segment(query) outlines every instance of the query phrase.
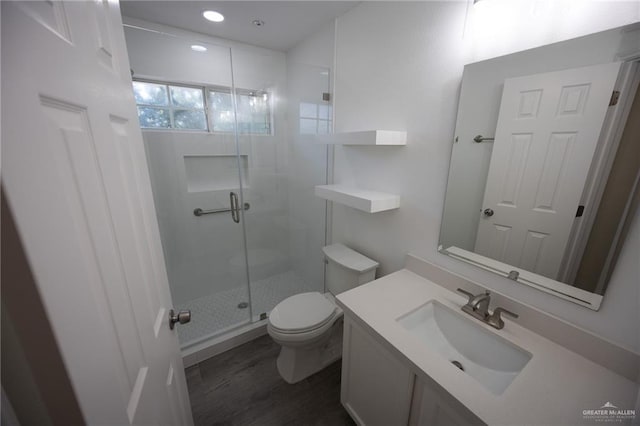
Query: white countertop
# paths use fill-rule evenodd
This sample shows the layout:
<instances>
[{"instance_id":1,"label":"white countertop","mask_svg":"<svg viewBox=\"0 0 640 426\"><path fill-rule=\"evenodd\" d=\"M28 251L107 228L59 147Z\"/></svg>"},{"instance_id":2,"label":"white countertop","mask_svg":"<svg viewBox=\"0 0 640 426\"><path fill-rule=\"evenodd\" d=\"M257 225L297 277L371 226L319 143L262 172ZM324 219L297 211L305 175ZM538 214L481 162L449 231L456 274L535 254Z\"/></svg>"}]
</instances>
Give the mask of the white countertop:
<instances>
[{"instance_id":1,"label":"white countertop","mask_svg":"<svg viewBox=\"0 0 640 426\"><path fill-rule=\"evenodd\" d=\"M435 300L457 311L467 301L466 297L452 292L408 270L404 269L336 296L338 303L344 310L346 315L358 318L373 330L377 339L385 341L402 355L403 359L416 375L431 378L484 422L490 425L548 424L552 425L577 424L592 424L597 422L583 417L583 410L596 410L609 401L620 409L633 410L638 392L637 384L519 325L507 318L503 330L497 330L477 320L478 325L506 339L532 354L531 359L502 395L494 395L474 379L458 369L403 328L396 319L431 300Z\"/></svg>"}]
</instances>

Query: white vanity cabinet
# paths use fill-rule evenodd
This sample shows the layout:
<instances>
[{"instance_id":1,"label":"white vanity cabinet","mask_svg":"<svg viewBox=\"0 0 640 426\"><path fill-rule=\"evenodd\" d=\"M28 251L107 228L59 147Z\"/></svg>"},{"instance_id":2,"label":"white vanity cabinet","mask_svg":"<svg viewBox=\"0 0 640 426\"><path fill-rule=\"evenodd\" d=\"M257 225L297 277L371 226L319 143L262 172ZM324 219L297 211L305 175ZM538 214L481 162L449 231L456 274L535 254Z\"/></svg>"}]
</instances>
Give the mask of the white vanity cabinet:
<instances>
[{"instance_id":1,"label":"white vanity cabinet","mask_svg":"<svg viewBox=\"0 0 640 426\"><path fill-rule=\"evenodd\" d=\"M504 330L495 331L458 311L465 301L462 297L420 275L424 270L453 285L469 285L459 276L436 270L433 264L422 270L426 263L414 270L404 269L337 295L336 303L344 312L345 330L344 334L341 401L357 424L390 426L487 424L494 425L538 424L585 424L584 410L601 406L608 401L623 409L636 406L638 393L637 370L624 368L626 377L579 355L570 348L563 347L515 322L508 322ZM579 338L582 343L573 344L573 349L588 348L598 351L613 347L595 342L587 343L585 333L520 303L531 324L554 326L571 337ZM463 373L453 365L451 356L436 349L444 343L436 333L410 327L413 320L418 324L437 327L444 337L450 335L461 357L454 356L467 370ZM617 352L611 352L609 361L629 362L629 367L637 366L635 353L630 359ZM507 380L488 382L486 373L510 371ZM438 324L427 324L437 315ZM523 357L529 360L522 366Z\"/></svg>"},{"instance_id":2,"label":"white vanity cabinet","mask_svg":"<svg viewBox=\"0 0 640 426\"><path fill-rule=\"evenodd\" d=\"M341 402L350 415L359 425L374 426L399 426L403 425L420 426L452 426L472 424L482 424L467 408L454 399L439 392L413 373L399 358L384 347L366 330L345 315L344 329L341 395Z\"/></svg>"},{"instance_id":3,"label":"white vanity cabinet","mask_svg":"<svg viewBox=\"0 0 640 426\"><path fill-rule=\"evenodd\" d=\"M414 374L392 354L375 340L370 334L349 318L345 316L344 328L341 395L341 402L351 416L358 424L370 426L377 425L384 426L407 425L409 418L414 379Z\"/></svg>"},{"instance_id":4,"label":"white vanity cabinet","mask_svg":"<svg viewBox=\"0 0 640 426\"><path fill-rule=\"evenodd\" d=\"M465 407L453 398L446 396L438 392L424 381L416 377L413 394L409 424L411 426L451 426L474 425L485 424L478 419Z\"/></svg>"}]
</instances>

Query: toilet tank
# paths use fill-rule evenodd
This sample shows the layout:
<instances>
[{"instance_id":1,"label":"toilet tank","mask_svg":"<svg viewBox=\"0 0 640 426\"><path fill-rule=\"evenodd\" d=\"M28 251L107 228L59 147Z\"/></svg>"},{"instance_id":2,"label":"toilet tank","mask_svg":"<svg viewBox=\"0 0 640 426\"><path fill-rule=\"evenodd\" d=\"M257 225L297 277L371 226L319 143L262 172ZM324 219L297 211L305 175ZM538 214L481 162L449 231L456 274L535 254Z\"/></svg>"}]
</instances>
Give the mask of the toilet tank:
<instances>
[{"instance_id":1,"label":"toilet tank","mask_svg":"<svg viewBox=\"0 0 640 426\"><path fill-rule=\"evenodd\" d=\"M375 261L339 243L323 247L323 251L327 262L326 282L327 290L334 295L339 294L375 279L376 268L380 265Z\"/></svg>"}]
</instances>

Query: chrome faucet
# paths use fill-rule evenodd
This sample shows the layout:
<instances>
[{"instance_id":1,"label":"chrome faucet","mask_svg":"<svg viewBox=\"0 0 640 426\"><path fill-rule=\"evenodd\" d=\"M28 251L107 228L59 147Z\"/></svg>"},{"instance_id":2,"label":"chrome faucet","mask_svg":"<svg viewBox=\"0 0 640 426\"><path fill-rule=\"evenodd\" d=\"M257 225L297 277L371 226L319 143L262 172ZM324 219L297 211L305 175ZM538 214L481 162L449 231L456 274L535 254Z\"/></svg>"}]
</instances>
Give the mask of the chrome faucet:
<instances>
[{"instance_id":1,"label":"chrome faucet","mask_svg":"<svg viewBox=\"0 0 640 426\"><path fill-rule=\"evenodd\" d=\"M481 320L485 321L489 316L489 308L491 297L490 292L486 291L482 294L475 295L462 289L458 288L457 291L466 295L469 299L467 303L462 308L463 311Z\"/></svg>"},{"instance_id":2,"label":"chrome faucet","mask_svg":"<svg viewBox=\"0 0 640 426\"><path fill-rule=\"evenodd\" d=\"M494 310L494 312L488 318L486 322L493 327L497 329L501 329L504 328L504 322L501 317L501 314L505 314L513 318L517 318L520 316L513 313L503 308L499 307Z\"/></svg>"},{"instance_id":3,"label":"chrome faucet","mask_svg":"<svg viewBox=\"0 0 640 426\"><path fill-rule=\"evenodd\" d=\"M518 319L518 315L500 307L496 308L493 313L489 313L489 308L491 297L489 290L477 295L475 295L465 290L458 288L457 291L467 296L468 298L468 302L460 308L466 313L484 322L497 329L501 329L504 328L504 322L501 317L501 314L505 314Z\"/></svg>"}]
</instances>

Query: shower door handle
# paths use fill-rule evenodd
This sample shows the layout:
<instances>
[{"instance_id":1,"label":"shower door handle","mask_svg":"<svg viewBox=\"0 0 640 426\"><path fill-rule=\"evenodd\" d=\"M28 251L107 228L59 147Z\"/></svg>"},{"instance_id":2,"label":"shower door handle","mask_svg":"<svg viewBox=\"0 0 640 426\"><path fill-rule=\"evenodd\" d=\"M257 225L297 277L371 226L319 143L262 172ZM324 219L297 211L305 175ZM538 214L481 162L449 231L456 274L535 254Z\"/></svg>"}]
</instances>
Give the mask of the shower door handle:
<instances>
[{"instance_id":1,"label":"shower door handle","mask_svg":"<svg viewBox=\"0 0 640 426\"><path fill-rule=\"evenodd\" d=\"M232 218L235 223L239 223L240 221L240 211L238 206L239 206L237 194L233 192L230 192L230 206Z\"/></svg>"}]
</instances>

